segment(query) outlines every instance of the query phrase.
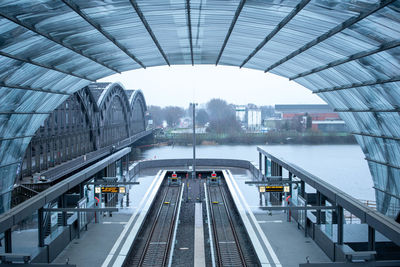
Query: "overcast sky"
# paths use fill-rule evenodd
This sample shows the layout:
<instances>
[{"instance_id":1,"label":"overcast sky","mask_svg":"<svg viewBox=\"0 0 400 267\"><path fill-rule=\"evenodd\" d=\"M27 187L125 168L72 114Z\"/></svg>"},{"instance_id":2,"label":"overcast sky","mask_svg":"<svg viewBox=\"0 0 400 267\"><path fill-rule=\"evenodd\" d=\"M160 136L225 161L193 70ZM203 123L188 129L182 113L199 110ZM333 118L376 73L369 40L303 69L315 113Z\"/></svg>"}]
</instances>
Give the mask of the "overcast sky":
<instances>
[{"instance_id":1,"label":"overcast sky","mask_svg":"<svg viewBox=\"0 0 400 267\"><path fill-rule=\"evenodd\" d=\"M176 106L187 107L190 102L205 103L212 98L220 98L225 100L229 103L246 105L245 104L252 103L258 105L293 104L320 104L325 102L309 90L294 82L282 77L271 74L267 74L261 71L252 70L244 68L206 65L192 66L184 65L186 66L174 66L170 67L166 66L135 70L113 75L100 80L102 82L114 82L119 81L124 85L126 89L141 89L146 99L147 105L170 106L168 105Z\"/></svg>"}]
</instances>

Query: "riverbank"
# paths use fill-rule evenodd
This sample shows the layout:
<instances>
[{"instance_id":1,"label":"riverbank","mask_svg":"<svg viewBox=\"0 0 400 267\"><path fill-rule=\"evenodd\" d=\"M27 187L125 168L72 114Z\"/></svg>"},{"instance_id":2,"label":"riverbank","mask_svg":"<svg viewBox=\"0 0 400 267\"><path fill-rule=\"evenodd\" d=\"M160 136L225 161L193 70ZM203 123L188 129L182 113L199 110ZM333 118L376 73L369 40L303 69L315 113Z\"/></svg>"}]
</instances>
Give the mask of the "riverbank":
<instances>
[{"instance_id":1,"label":"riverbank","mask_svg":"<svg viewBox=\"0 0 400 267\"><path fill-rule=\"evenodd\" d=\"M200 145L196 147L196 158L224 158L248 160L258 166L259 158L257 147L259 146L275 156L286 160L297 165L358 199L367 200L375 200L375 193L374 186L367 162L363 153L359 145L352 144L348 145L327 145L329 144L317 145L287 144L282 145L278 144L270 145ZM181 146L176 145L172 146L163 146L140 149L137 154L136 160L155 159L186 158L191 158L193 155L193 149L190 145Z\"/></svg>"},{"instance_id":2,"label":"riverbank","mask_svg":"<svg viewBox=\"0 0 400 267\"><path fill-rule=\"evenodd\" d=\"M294 132L271 132L267 133L251 133L229 134L224 134L202 133L196 134L196 144L208 145L239 144L358 144L353 136L347 133L324 133L306 132L302 133ZM180 145L189 145L193 143L193 135L190 133L167 133L160 135L156 135L153 141L157 144Z\"/></svg>"}]
</instances>

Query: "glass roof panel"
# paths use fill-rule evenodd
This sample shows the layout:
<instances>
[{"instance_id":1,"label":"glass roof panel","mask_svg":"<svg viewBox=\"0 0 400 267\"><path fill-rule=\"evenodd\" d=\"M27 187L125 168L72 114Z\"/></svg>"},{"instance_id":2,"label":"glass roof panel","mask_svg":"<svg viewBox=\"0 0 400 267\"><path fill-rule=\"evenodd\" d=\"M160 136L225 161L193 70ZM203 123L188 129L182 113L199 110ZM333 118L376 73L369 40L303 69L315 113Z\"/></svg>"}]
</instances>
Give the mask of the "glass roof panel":
<instances>
[{"instance_id":1,"label":"glass roof panel","mask_svg":"<svg viewBox=\"0 0 400 267\"><path fill-rule=\"evenodd\" d=\"M71 7L62 1L44 0L5 0L0 2L0 87L0 110L26 112L50 112L70 95L90 82L117 72L151 66L171 64L192 64L192 55L196 64L215 64L239 5L239 0L226 1L176 0L138 0L134 2L127 0L97 1L71 0ZM394 47L381 51L376 50L382 45L400 41L400 1L395 1L355 23L356 17L380 6L381 1L373 0L344 1L340 0L324 1L312 0L281 28L276 28L284 19L289 17L300 0L274 1L248 0L242 8L218 64L240 66L248 61L243 67L264 70L274 64L271 72L286 77L293 77L302 73L295 81L312 90L334 90L319 93L333 108L344 110L339 114L346 122L349 129L360 134L356 137L367 157L379 161L400 165L400 159L396 157L400 150L399 141L389 138L400 137L400 116L397 110L400 106L400 71L400 47ZM8 192L15 176L16 163L23 154L30 138L21 138L14 141L0 141L0 180L0 193ZM47 114L2 114L0 118L0 137L33 134L44 120ZM388 184L388 174L397 175L398 171L378 163L369 163L376 185ZM345 60L361 52L370 54L353 60ZM276 33L264 46L263 42L274 29ZM400 188L400 182L389 190ZM317 68L316 73L303 73ZM390 139L379 138L382 134ZM351 108L359 112L348 112ZM396 81L386 82L389 78ZM343 24L353 21L351 25Z\"/></svg>"}]
</instances>

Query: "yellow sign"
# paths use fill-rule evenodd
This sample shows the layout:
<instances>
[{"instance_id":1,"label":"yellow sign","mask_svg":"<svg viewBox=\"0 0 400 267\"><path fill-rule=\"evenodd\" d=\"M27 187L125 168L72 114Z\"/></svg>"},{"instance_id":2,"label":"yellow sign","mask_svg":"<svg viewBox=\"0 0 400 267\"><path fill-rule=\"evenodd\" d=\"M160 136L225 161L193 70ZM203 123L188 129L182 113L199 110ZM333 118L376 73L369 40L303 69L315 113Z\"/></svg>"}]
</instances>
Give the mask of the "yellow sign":
<instances>
[{"instance_id":1,"label":"yellow sign","mask_svg":"<svg viewBox=\"0 0 400 267\"><path fill-rule=\"evenodd\" d=\"M283 186L266 186L265 190L267 191L265 192L283 192Z\"/></svg>"},{"instance_id":2,"label":"yellow sign","mask_svg":"<svg viewBox=\"0 0 400 267\"><path fill-rule=\"evenodd\" d=\"M284 192L290 192L290 186L284 186Z\"/></svg>"},{"instance_id":3,"label":"yellow sign","mask_svg":"<svg viewBox=\"0 0 400 267\"><path fill-rule=\"evenodd\" d=\"M259 188L259 192L262 193L266 192L265 191L265 186L260 186Z\"/></svg>"},{"instance_id":4,"label":"yellow sign","mask_svg":"<svg viewBox=\"0 0 400 267\"><path fill-rule=\"evenodd\" d=\"M101 187L102 194L103 193L119 193L119 187Z\"/></svg>"}]
</instances>

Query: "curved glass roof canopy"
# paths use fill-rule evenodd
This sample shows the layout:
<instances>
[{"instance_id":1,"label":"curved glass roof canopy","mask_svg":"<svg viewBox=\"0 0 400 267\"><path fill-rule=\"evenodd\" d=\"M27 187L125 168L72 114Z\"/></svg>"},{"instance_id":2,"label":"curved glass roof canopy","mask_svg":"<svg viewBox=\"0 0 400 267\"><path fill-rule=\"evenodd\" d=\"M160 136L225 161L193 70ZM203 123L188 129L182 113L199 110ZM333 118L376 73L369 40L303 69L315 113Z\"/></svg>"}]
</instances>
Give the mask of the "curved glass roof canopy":
<instances>
[{"instance_id":1,"label":"curved glass roof canopy","mask_svg":"<svg viewBox=\"0 0 400 267\"><path fill-rule=\"evenodd\" d=\"M355 135L364 152L374 179L379 211L394 216L395 206L399 207L400 187L400 108L400 1L355 0L289 0L285 1L249 0L106 0L5 0L0 2L0 183L2 201L7 202L19 164L31 137L50 112L71 94L92 81L118 72L161 65L184 64L214 64L238 66L274 73L294 80L316 93L337 110Z\"/></svg>"}]
</instances>

